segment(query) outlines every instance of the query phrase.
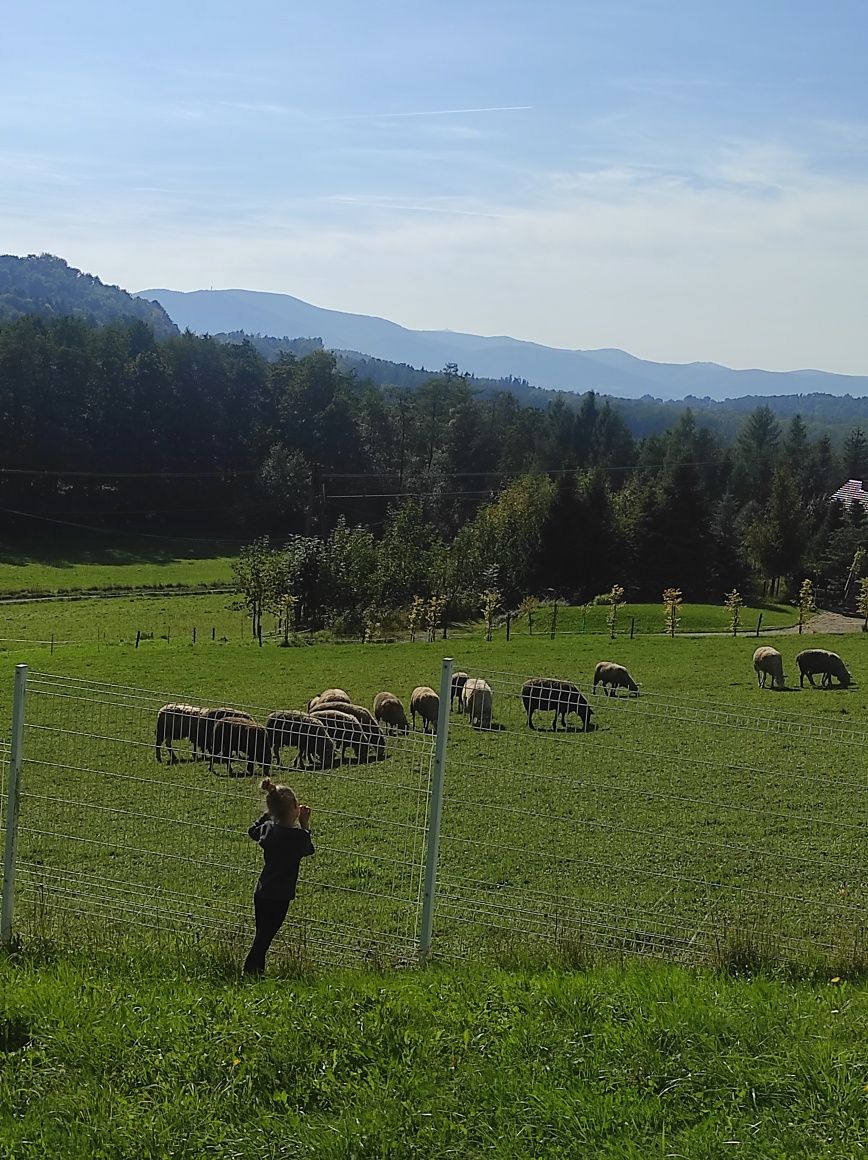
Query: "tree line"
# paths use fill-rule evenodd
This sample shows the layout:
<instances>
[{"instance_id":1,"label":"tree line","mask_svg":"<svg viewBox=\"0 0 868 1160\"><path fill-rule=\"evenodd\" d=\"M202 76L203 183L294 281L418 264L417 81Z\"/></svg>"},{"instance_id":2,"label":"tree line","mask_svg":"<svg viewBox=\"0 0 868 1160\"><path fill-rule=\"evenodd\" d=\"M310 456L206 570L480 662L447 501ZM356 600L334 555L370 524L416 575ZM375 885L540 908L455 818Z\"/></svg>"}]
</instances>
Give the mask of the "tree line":
<instances>
[{"instance_id":1,"label":"tree line","mask_svg":"<svg viewBox=\"0 0 868 1160\"><path fill-rule=\"evenodd\" d=\"M782 592L810 574L820 590L842 591L868 535L861 506L848 511L828 498L846 479L868 476L868 440L857 426L838 445L825 433L814 438L798 412L782 424L766 405L745 415L734 441L725 442L686 408L664 432L636 437L618 406L591 393L569 399L560 396L543 408L523 405L508 391L481 396L457 367L447 367L418 386L377 386L340 367L333 353L317 349L268 361L248 342L227 343L186 333L159 339L147 324L132 319L100 327L81 319L24 317L0 324L0 483L6 535L22 526L18 512L107 527L255 540L267 535L288 554L295 621L318 626L344 616L354 625L436 596L456 615L475 608L488 579L510 607L530 594L552 592L581 602L623 584L631 599L656 598L668 586L679 586L687 599L720 598L729 590Z\"/></svg>"}]
</instances>

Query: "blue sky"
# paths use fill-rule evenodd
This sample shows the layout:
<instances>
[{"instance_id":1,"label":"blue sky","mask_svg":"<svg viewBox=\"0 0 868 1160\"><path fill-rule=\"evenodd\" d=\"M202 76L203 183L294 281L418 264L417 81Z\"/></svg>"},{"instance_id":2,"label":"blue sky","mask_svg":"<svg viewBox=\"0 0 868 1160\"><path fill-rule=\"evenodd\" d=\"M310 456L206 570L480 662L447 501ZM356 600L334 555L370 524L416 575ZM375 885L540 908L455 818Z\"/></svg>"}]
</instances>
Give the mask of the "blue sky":
<instances>
[{"instance_id":1,"label":"blue sky","mask_svg":"<svg viewBox=\"0 0 868 1160\"><path fill-rule=\"evenodd\" d=\"M380 315L411 327L502 334L570 348L619 347L646 359L868 374L864 287L868 276L868 7L863 0L727 0L649 0L413 3L249 0L246 4L39 2L7 11L0 54L0 250L16 254L48 251L127 289L234 287L290 293L325 307Z\"/></svg>"}]
</instances>

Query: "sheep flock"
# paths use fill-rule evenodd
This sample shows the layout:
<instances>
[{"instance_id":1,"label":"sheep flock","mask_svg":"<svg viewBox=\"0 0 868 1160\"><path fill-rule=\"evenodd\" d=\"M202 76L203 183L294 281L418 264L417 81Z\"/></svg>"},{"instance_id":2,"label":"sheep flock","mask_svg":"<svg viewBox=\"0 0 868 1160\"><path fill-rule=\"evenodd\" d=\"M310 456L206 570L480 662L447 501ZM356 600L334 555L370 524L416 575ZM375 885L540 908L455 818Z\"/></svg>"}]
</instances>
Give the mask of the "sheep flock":
<instances>
[{"instance_id":1,"label":"sheep flock","mask_svg":"<svg viewBox=\"0 0 868 1160\"><path fill-rule=\"evenodd\" d=\"M286 750L295 751L291 767L323 771L347 762L364 763L383 760L387 755L387 738L406 736L412 731L436 734L441 698L431 686L416 686L409 695L409 714L399 696L384 690L374 696L372 709L355 703L345 690L332 687L310 698L305 709L290 708L273 711L262 724L243 711L230 707L208 708L185 703L168 703L158 710L155 735L155 759L177 763L176 742L188 742L192 759L225 764L232 775L233 760L242 762L247 776L253 776L258 765L266 775L273 764L286 764L281 755ZM581 730L587 733L595 728L593 708L581 689L570 681L549 677L535 677L524 682L519 693L528 728L536 731L535 713L552 713L550 731L569 729L566 718L572 714ZM471 727L480 731L493 731L503 727L494 723L494 692L486 680L456 670L451 679L449 710L466 717ZM822 688L849 688L854 680L839 654L821 649L805 649L794 657L802 686L819 674ZM601 660L594 669L592 691L595 695L599 684L607 697L617 697L621 688L631 697L639 696L639 685L623 665ZM760 646L753 653L753 665L759 688L786 689L783 656L774 647Z\"/></svg>"}]
</instances>

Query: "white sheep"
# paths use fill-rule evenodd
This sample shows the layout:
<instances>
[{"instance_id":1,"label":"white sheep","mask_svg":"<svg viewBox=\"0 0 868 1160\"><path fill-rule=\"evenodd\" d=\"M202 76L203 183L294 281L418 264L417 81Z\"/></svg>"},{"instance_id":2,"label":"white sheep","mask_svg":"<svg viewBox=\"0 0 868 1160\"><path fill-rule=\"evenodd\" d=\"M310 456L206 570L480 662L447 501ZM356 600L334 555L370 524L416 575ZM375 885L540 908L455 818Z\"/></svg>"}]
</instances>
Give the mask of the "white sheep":
<instances>
[{"instance_id":1,"label":"white sheep","mask_svg":"<svg viewBox=\"0 0 868 1160\"><path fill-rule=\"evenodd\" d=\"M767 676L772 678L772 688L785 689L785 676L783 670L783 658L779 651L769 646L761 646L754 651L753 658L753 666L756 673L759 687L765 688Z\"/></svg>"},{"instance_id":2,"label":"white sheep","mask_svg":"<svg viewBox=\"0 0 868 1160\"><path fill-rule=\"evenodd\" d=\"M492 691L488 683L481 679L475 679L469 692L464 699L471 726L481 729L490 730L492 725Z\"/></svg>"}]
</instances>

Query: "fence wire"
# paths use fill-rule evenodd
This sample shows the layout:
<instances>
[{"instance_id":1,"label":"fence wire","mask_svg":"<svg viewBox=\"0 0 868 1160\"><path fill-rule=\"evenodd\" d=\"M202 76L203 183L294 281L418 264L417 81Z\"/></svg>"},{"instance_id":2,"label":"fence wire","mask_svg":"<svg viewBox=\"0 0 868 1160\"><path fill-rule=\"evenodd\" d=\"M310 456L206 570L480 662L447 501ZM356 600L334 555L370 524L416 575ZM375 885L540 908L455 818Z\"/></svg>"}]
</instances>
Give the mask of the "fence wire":
<instances>
[{"instance_id":1,"label":"fence wire","mask_svg":"<svg viewBox=\"0 0 868 1160\"><path fill-rule=\"evenodd\" d=\"M532 674L472 669L491 689L493 712L490 729L458 712L451 717L435 927L444 952L473 957L480 945L542 939L571 946L649 952L672 958L699 960L717 957L746 937L794 958L862 954L865 948L868 810L862 759L867 730L826 716L783 711L775 694L754 711L705 699L646 694L612 697L583 690L592 714L590 731L574 713L552 732L552 710L537 710L530 729L521 688Z\"/></svg>"},{"instance_id":2,"label":"fence wire","mask_svg":"<svg viewBox=\"0 0 868 1160\"><path fill-rule=\"evenodd\" d=\"M434 953L441 958L477 958L523 944L647 953L683 961L708 961L745 936L793 959L865 956L868 814L864 769L865 728L838 713L798 712L774 693L762 694L750 709L717 700L640 691L639 697L585 694L595 728L585 731L574 713L552 732L552 710L538 710L529 729L521 690L529 674L475 669L491 689L493 719L472 724L465 713L452 712L447 750L434 923ZM225 767L196 760L187 741L176 742L178 763L156 762L154 729L159 707L185 698L131 687L31 672L28 677L20 800L16 926L36 931L58 921L84 939L123 929L217 940L241 955L252 928L251 895L262 857L245 832L262 807L258 778L229 776ZM392 964L414 960L418 950L434 756L433 736L414 732L388 738L386 761L316 770L271 770L314 803L315 858L304 864L298 898L275 950L304 961ZM5 818L8 744L0 745L0 826ZM261 722L276 707L240 706Z\"/></svg>"},{"instance_id":3,"label":"fence wire","mask_svg":"<svg viewBox=\"0 0 868 1160\"><path fill-rule=\"evenodd\" d=\"M229 776L226 766L196 759L187 740L174 741L177 764L163 751L162 765L155 757L155 726L159 707L185 698L133 688L33 672L28 675L20 800L15 924L80 923L90 931L123 926L218 939L241 950L252 929L252 890L261 866L261 853L246 835L247 826L263 811L259 765L254 777ZM326 770L285 768L295 753L282 749L283 770L272 766L272 779L291 782L301 800L315 800L313 826L317 855L302 867L302 886L281 940L287 954L328 962L397 962L415 956L423 876L425 832L433 757L433 738L420 734L388 739L386 760L367 764L345 762ZM272 708L235 705L262 723ZM235 761L233 772L244 771L244 761Z\"/></svg>"}]
</instances>

